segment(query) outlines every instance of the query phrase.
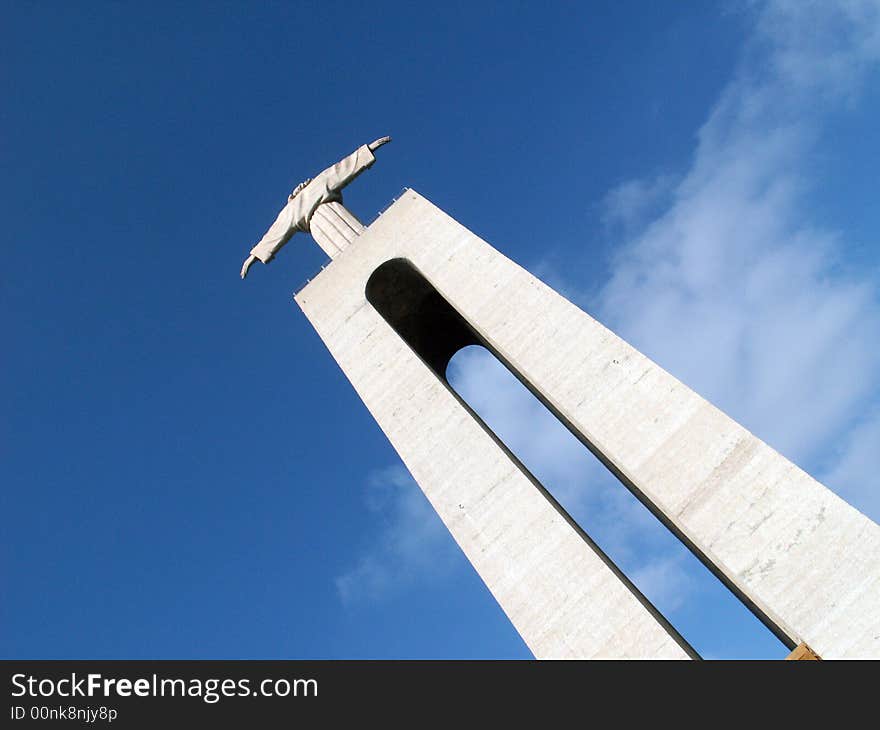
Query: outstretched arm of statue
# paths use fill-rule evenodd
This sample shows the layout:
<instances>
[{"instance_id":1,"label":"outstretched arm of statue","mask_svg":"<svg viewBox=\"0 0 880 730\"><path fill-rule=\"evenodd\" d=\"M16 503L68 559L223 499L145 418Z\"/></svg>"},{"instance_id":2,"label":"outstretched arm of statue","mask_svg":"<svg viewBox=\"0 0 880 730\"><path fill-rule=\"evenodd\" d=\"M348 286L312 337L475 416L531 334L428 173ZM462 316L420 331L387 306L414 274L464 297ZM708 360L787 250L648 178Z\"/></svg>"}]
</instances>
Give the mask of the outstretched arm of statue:
<instances>
[{"instance_id":1,"label":"outstretched arm of statue","mask_svg":"<svg viewBox=\"0 0 880 730\"><path fill-rule=\"evenodd\" d=\"M375 162L374 150L391 141L391 137L387 136L375 140L371 143L362 145L352 153L335 164L321 172L313 181L319 190L322 186L331 191L340 191Z\"/></svg>"},{"instance_id":2,"label":"outstretched arm of statue","mask_svg":"<svg viewBox=\"0 0 880 730\"><path fill-rule=\"evenodd\" d=\"M246 276L250 267L258 259L253 255L249 255L245 260L241 269L241 277L243 280Z\"/></svg>"},{"instance_id":3,"label":"outstretched arm of statue","mask_svg":"<svg viewBox=\"0 0 880 730\"><path fill-rule=\"evenodd\" d=\"M368 145L371 152L373 152L380 147L387 143L391 141L391 136L385 136L374 141Z\"/></svg>"}]
</instances>

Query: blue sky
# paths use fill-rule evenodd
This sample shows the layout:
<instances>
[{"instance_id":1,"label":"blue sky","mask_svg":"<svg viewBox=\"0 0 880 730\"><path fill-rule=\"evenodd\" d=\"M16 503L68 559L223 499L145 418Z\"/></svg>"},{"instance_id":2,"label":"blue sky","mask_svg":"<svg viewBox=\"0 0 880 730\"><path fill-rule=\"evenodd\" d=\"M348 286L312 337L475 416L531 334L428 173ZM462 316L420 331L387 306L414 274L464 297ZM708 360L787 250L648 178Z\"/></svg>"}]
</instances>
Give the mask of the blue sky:
<instances>
[{"instance_id":1,"label":"blue sky","mask_svg":"<svg viewBox=\"0 0 880 730\"><path fill-rule=\"evenodd\" d=\"M241 283L238 269L295 184L368 140L392 134L376 165L345 193L348 206L366 222L408 185L555 287L877 521L880 516L880 271L876 162L880 148L880 5L876 2L664 3L388 3L136 4L7 3L0 26L0 130L4 348L2 394L0 654L7 657L196 658L529 657L529 652L411 482L398 459L289 296L323 264L323 253L304 235ZM465 350L452 363L455 384L706 656L779 656L786 652L719 591L569 440L522 398L484 354Z\"/></svg>"}]
</instances>

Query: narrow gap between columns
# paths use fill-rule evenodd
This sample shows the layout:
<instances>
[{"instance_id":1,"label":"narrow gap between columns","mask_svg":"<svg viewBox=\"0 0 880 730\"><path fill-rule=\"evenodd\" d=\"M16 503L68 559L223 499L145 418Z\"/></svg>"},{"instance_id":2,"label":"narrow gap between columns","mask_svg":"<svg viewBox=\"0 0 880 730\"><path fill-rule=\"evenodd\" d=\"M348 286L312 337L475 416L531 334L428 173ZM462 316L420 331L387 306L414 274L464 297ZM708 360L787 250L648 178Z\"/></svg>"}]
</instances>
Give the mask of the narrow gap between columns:
<instances>
[{"instance_id":1,"label":"narrow gap between columns","mask_svg":"<svg viewBox=\"0 0 880 730\"><path fill-rule=\"evenodd\" d=\"M448 381L457 394L547 490L660 612L682 633L689 643L705 658L748 658L783 659L790 650L689 551L629 490L624 489L607 468L486 348L476 345L461 349L451 360L447 371Z\"/></svg>"}]
</instances>

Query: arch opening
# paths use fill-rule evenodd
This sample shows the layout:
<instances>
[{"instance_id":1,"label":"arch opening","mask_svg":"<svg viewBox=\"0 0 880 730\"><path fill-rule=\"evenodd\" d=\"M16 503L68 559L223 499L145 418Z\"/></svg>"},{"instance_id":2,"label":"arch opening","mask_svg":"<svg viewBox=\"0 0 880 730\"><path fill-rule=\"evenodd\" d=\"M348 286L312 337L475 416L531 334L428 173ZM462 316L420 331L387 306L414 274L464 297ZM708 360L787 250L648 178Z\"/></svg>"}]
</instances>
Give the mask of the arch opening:
<instances>
[{"instance_id":1,"label":"arch opening","mask_svg":"<svg viewBox=\"0 0 880 730\"><path fill-rule=\"evenodd\" d=\"M539 395L538 391L495 350L407 259L391 259L377 268L367 283L366 298L382 316L592 548L691 655L699 656L667 617L671 614L706 655L722 658L782 658L794 644L692 544L559 413ZM559 479L558 456L552 450L536 458L535 445L553 443L580 478ZM622 541L608 518L609 510L617 510L621 531L638 538ZM685 581L688 601L679 601L676 593ZM665 556L659 562L646 560L648 550ZM680 581L669 591L668 581Z\"/></svg>"},{"instance_id":2,"label":"arch opening","mask_svg":"<svg viewBox=\"0 0 880 730\"><path fill-rule=\"evenodd\" d=\"M366 298L420 358L445 382L447 365L454 354L464 347L479 344L481 340L466 321L407 259L392 259L378 267L368 280L366 288Z\"/></svg>"}]
</instances>

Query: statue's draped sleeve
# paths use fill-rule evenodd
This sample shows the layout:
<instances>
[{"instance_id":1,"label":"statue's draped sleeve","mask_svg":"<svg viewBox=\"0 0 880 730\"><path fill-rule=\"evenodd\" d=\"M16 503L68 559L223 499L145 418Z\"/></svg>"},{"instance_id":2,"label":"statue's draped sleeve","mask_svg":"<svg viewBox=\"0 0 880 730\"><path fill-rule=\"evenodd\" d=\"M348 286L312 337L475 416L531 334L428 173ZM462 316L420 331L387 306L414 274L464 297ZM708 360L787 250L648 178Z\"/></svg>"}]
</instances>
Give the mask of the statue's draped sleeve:
<instances>
[{"instance_id":1,"label":"statue's draped sleeve","mask_svg":"<svg viewBox=\"0 0 880 730\"><path fill-rule=\"evenodd\" d=\"M249 252L263 263L268 263L274 256L289 240L297 230L307 232L314 211L323 203L342 200L341 189L374 163L375 157L367 145L363 145L341 161L323 171L317 176L281 210L275 221L260 241Z\"/></svg>"}]
</instances>

